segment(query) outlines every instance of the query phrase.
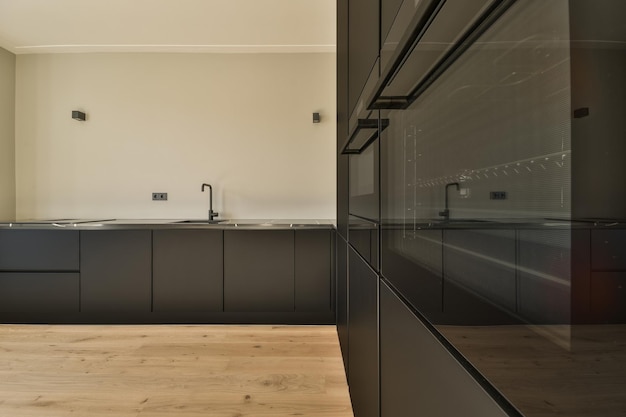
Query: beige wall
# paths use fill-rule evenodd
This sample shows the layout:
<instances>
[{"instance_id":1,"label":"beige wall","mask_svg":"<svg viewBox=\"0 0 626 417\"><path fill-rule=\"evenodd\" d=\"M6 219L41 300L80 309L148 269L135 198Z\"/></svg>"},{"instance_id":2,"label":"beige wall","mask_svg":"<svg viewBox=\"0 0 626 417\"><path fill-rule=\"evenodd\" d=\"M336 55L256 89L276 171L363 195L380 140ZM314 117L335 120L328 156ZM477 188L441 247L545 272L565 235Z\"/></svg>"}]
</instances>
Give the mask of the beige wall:
<instances>
[{"instance_id":1,"label":"beige wall","mask_svg":"<svg viewBox=\"0 0 626 417\"><path fill-rule=\"evenodd\" d=\"M0 220L15 220L15 61L15 55L1 48L0 49Z\"/></svg>"},{"instance_id":2,"label":"beige wall","mask_svg":"<svg viewBox=\"0 0 626 417\"><path fill-rule=\"evenodd\" d=\"M124 54L79 54L21 55L17 56L16 135L17 218L204 218L208 207L208 195L200 191L203 181L214 186L214 209L226 218L335 218L335 54ZM169 201L151 202L151 192L169 192ZM87 112L87 121L79 122L71 119L72 109ZM312 112L321 112L322 124L312 124Z\"/></svg>"}]
</instances>

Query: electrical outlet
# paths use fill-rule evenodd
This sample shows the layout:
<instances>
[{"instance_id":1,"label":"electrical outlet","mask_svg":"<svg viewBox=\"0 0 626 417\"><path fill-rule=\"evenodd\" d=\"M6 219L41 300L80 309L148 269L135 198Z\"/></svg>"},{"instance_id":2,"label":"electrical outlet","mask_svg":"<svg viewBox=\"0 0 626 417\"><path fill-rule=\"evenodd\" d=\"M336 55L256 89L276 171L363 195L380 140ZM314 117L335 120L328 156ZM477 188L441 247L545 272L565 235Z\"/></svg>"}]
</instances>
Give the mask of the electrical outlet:
<instances>
[{"instance_id":1,"label":"electrical outlet","mask_svg":"<svg viewBox=\"0 0 626 417\"><path fill-rule=\"evenodd\" d=\"M168 193L152 193L152 200L167 200L168 198Z\"/></svg>"},{"instance_id":2,"label":"electrical outlet","mask_svg":"<svg viewBox=\"0 0 626 417\"><path fill-rule=\"evenodd\" d=\"M494 191L490 192L490 199L495 200L505 200L507 197L507 193L504 191Z\"/></svg>"}]
</instances>

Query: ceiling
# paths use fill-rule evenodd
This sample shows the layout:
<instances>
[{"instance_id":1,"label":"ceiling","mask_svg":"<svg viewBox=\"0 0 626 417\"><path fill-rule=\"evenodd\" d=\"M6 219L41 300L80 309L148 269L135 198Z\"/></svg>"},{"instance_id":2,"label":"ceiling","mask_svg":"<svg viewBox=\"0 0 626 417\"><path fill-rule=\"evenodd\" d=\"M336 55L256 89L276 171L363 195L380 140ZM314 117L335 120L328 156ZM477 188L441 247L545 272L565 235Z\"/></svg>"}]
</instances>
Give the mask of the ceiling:
<instances>
[{"instance_id":1,"label":"ceiling","mask_svg":"<svg viewBox=\"0 0 626 417\"><path fill-rule=\"evenodd\" d=\"M227 53L270 52L335 52L336 34L336 0L0 0L0 46L16 54L86 52L223 52Z\"/></svg>"}]
</instances>

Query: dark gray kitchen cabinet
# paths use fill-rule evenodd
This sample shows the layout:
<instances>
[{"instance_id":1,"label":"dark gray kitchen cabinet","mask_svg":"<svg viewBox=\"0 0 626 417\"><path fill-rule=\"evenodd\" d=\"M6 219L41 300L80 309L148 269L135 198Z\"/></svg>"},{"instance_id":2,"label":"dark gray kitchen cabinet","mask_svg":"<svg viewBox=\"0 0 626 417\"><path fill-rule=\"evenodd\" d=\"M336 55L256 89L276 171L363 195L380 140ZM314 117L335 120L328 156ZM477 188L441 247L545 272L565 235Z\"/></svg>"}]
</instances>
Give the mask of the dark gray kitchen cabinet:
<instances>
[{"instance_id":1,"label":"dark gray kitchen cabinet","mask_svg":"<svg viewBox=\"0 0 626 417\"><path fill-rule=\"evenodd\" d=\"M99 230L97 231L81 231L80 250L81 285L81 311L85 313L149 313L151 308L152 260L152 230Z\"/></svg>"},{"instance_id":2,"label":"dark gray kitchen cabinet","mask_svg":"<svg viewBox=\"0 0 626 417\"><path fill-rule=\"evenodd\" d=\"M575 304L573 296L578 290L578 284L573 277L571 266L572 259L570 255L573 240L572 231L564 229L522 229L517 231L517 286L518 314L525 320L534 324L562 324L569 323L572 319L572 312L580 309ZM586 232L586 254L578 255L578 260L582 259L584 255L588 256L589 232ZM589 274L589 266L585 265L584 271L580 268L577 273Z\"/></svg>"},{"instance_id":3,"label":"dark gray kitchen cabinet","mask_svg":"<svg viewBox=\"0 0 626 417\"><path fill-rule=\"evenodd\" d=\"M349 169L349 155L345 155L341 153L345 141L347 140L349 131L348 122L350 115L348 105L348 0L337 1L337 52L336 56L337 62L337 93L336 97L337 115L337 213L337 233L347 239L349 191L348 175Z\"/></svg>"},{"instance_id":4,"label":"dark gray kitchen cabinet","mask_svg":"<svg viewBox=\"0 0 626 417\"><path fill-rule=\"evenodd\" d=\"M153 312L189 312L222 311L223 307L223 230L171 230L153 230Z\"/></svg>"},{"instance_id":5,"label":"dark gray kitchen cabinet","mask_svg":"<svg viewBox=\"0 0 626 417\"><path fill-rule=\"evenodd\" d=\"M417 316L401 301L383 281L380 286L380 380L381 388L380 395L381 417L414 416L443 417L458 416L504 417L508 416L429 330Z\"/></svg>"},{"instance_id":6,"label":"dark gray kitchen cabinet","mask_svg":"<svg viewBox=\"0 0 626 417\"><path fill-rule=\"evenodd\" d=\"M626 270L626 230L593 230L591 233L591 269L599 271L621 271Z\"/></svg>"},{"instance_id":7,"label":"dark gray kitchen cabinet","mask_svg":"<svg viewBox=\"0 0 626 417\"><path fill-rule=\"evenodd\" d=\"M516 255L515 230L503 230L479 229L465 230L445 229L443 236L443 311L448 324L474 324L478 325L515 323L517 308Z\"/></svg>"},{"instance_id":8,"label":"dark gray kitchen cabinet","mask_svg":"<svg viewBox=\"0 0 626 417\"><path fill-rule=\"evenodd\" d=\"M70 313L79 311L79 235L77 231L55 230L0 230L0 313Z\"/></svg>"},{"instance_id":9,"label":"dark gray kitchen cabinet","mask_svg":"<svg viewBox=\"0 0 626 417\"><path fill-rule=\"evenodd\" d=\"M591 319L594 323L603 324L609 324L626 323L626 230L591 230L591 266L589 291L589 306Z\"/></svg>"},{"instance_id":10,"label":"dark gray kitchen cabinet","mask_svg":"<svg viewBox=\"0 0 626 417\"><path fill-rule=\"evenodd\" d=\"M348 331L349 322L348 311L348 244L341 235L337 235L336 270L337 268L336 289L336 321L338 337L340 344L344 366L347 375L349 359L348 352L349 348Z\"/></svg>"},{"instance_id":11,"label":"dark gray kitchen cabinet","mask_svg":"<svg viewBox=\"0 0 626 417\"><path fill-rule=\"evenodd\" d=\"M224 234L224 312L294 312L294 232L289 230L242 230L234 231L226 230Z\"/></svg>"},{"instance_id":12,"label":"dark gray kitchen cabinet","mask_svg":"<svg viewBox=\"0 0 626 417\"><path fill-rule=\"evenodd\" d=\"M590 308L593 315L593 319L595 323L610 324L626 323L626 271L621 271L617 272L592 272L591 275Z\"/></svg>"},{"instance_id":13,"label":"dark gray kitchen cabinet","mask_svg":"<svg viewBox=\"0 0 626 417\"><path fill-rule=\"evenodd\" d=\"M79 309L79 273L65 272L0 272L0 313L77 313Z\"/></svg>"},{"instance_id":14,"label":"dark gray kitchen cabinet","mask_svg":"<svg viewBox=\"0 0 626 417\"><path fill-rule=\"evenodd\" d=\"M302 312L317 312L332 311L333 307L332 299L333 271L332 253L333 247L333 233L329 230L296 230L294 244L294 259L295 311Z\"/></svg>"},{"instance_id":15,"label":"dark gray kitchen cabinet","mask_svg":"<svg viewBox=\"0 0 626 417\"><path fill-rule=\"evenodd\" d=\"M380 37L379 26L379 0L348 0L348 64L349 71L348 84L348 102L349 114L352 114L355 108L362 91L378 57L379 51L379 41Z\"/></svg>"},{"instance_id":16,"label":"dark gray kitchen cabinet","mask_svg":"<svg viewBox=\"0 0 626 417\"><path fill-rule=\"evenodd\" d=\"M79 271L79 231L53 230L0 230L0 271Z\"/></svg>"},{"instance_id":17,"label":"dark gray kitchen cabinet","mask_svg":"<svg viewBox=\"0 0 626 417\"><path fill-rule=\"evenodd\" d=\"M348 381L355 417L377 417L379 413L379 381L378 362L379 358L378 339L378 276L354 250L350 247L349 256L348 315L349 319L348 336L349 342Z\"/></svg>"}]
</instances>

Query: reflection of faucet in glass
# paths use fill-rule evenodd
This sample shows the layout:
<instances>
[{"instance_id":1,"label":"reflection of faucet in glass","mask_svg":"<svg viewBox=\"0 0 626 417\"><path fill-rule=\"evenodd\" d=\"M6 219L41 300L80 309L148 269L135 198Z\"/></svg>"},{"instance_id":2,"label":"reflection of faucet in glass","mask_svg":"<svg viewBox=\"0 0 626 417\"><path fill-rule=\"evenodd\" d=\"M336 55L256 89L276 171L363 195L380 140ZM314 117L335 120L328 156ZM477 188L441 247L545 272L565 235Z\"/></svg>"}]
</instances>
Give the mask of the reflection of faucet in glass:
<instances>
[{"instance_id":1,"label":"reflection of faucet in glass","mask_svg":"<svg viewBox=\"0 0 626 417\"><path fill-rule=\"evenodd\" d=\"M209 222L213 221L215 217L219 217L219 213L213 211L212 204L212 186L209 184L204 183L203 182L201 191L203 192L205 191L205 187L209 187L209 207L208 218Z\"/></svg>"},{"instance_id":2,"label":"reflection of faucet in glass","mask_svg":"<svg viewBox=\"0 0 626 417\"><path fill-rule=\"evenodd\" d=\"M454 183L450 183L446 184L445 189L445 207L443 211L439 212L439 215L444 217L445 220L449 220L450 215L448 190L450 186L455 186L457 191L460 191L460 184L457 182L452 182Z\"/></svg>"}]
</instances>

